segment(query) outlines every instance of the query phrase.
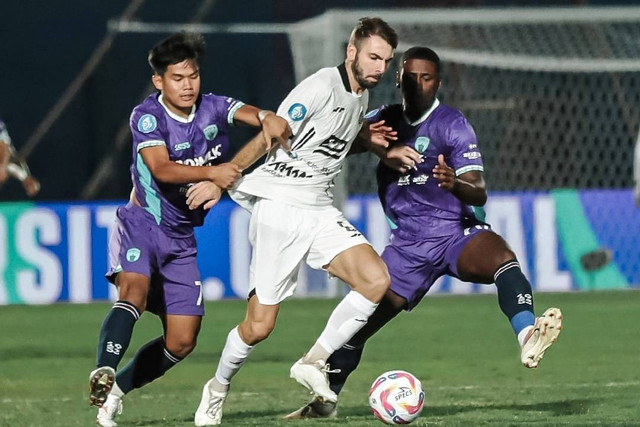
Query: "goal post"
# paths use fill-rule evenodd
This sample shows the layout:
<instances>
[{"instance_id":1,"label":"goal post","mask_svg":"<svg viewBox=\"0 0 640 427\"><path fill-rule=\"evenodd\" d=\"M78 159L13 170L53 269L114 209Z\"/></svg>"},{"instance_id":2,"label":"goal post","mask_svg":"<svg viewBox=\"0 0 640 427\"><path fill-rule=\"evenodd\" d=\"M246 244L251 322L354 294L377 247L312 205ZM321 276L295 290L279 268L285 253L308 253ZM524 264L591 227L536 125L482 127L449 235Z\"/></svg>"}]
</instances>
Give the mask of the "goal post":
<instances>
[{"instance_id":1,"label":"goal post","mask_svg":"<svg viewBox=\"0 0 640 427\"><path fill-rule=\"evenodd\" d=\"M319 68L340 61L344 56L345 43L354 24L361 16L380 16L397 30L401 42L396 57L409 47L420 44L432 48L441 56L443 84L439 97L445 102L463 111L474 125L487 163L486 178L492 190L547 190L560 187L585 188L631 188L633 180L633 152L636 134L640 121L640 7L596 7L592 8L535 8L360 10L336 9L291 27L289 35L298 81ZM364 173L377 163L373 157L357 156L349 160L349 193L370 193L375 191L374 174ZM392 68L371 93L370 107L399 101Z\"/></svg>"}]
</instances>

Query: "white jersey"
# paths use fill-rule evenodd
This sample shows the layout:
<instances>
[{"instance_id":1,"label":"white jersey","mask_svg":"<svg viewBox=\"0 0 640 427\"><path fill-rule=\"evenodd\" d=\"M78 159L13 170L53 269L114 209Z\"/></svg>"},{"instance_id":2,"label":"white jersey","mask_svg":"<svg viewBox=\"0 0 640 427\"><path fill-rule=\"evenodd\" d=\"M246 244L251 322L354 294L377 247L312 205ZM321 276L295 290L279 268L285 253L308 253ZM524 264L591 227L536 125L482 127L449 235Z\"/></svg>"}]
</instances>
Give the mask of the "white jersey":
<instances>
[{"instance_id":1,"label":"white jersey","mask_svg":"<svg viewBox=\"0 0 640 427\"><path fill-rule=\"evenodd\" d=\"M331 205L333 198L332 186L334 178L341 170L345 158L362 125L368 102L368 93L366 89L360 96L351 91L346 69L344 64L336 67L321 69L304 80L290 92L278 109L277 114L287 120L292 130L293 135L289 142L292 151L288 153L278 146L269 152L264 164L242 178L230 194L233 199L244 207L249 209L256 197L268 199L306 208L319 208Z\"/></svg>"}]
</instances>

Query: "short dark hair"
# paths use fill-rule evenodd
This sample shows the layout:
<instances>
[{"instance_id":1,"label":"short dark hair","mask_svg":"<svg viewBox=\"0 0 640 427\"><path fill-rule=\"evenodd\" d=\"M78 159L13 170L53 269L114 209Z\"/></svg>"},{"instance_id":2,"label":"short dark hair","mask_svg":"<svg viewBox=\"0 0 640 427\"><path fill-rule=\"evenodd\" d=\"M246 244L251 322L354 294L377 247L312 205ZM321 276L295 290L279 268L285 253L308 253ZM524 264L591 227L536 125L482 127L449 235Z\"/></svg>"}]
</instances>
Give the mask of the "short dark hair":
<instances>
[{"instance_id":1,"label":"short dark hair","mask_svg":"<svg viewBox=\"0 0 640 427\"><path fill-rule=\"evenodd\" d=\"M156 44L149 52L148 61L154 72L159 75L163 75L166 71L169 65L176 64L187 60L191 61L199 67L205 52L205 42L202 34L181 32L172 35Z\"/></svg>"},{"instance_id":2,"label":"short dark hair","mask_svg":"<svg viewBox=\"0 0 640 427\"><path fill-rule=\"evenodd\" d=\"M403 67L405 62L410 59L420 59L425 60L431 62L436 65L436 69L439 75L440 73L440 59L436 52L430 48L426 47L416 46L418 47L412 47L404 52L399 63L399 71L401 71Z\"/></svg>"},{"instance_id":3,"label":"short dark hair","mask_svg":"<svg viewBox=\"0 0 640 427\"><path fill-rule=\"evenodd\" d=\"M390 25L380 18L376 17L372 18L364 17L359 20L351 34L349 42L354 45L359 52L362 41L374 35L379 36L395 49L398 44L398 37L396 32Z\"/></svg>"}]
</instances>

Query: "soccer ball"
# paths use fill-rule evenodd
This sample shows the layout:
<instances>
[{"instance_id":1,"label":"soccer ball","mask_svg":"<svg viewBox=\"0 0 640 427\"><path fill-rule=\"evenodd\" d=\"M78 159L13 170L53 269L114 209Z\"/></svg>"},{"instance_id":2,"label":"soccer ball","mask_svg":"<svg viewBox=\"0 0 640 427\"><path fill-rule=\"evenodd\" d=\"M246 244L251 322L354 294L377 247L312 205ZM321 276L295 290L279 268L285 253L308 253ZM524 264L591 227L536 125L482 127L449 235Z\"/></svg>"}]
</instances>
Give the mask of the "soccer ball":
<instances>
[{"instance_id":1,"label":"soccer ball","mask_svg":"<svg viewBox=\"0 0 640 427\"><path fill-rule=\"evenodd\" d=\"M408 424L415 420L419 415L423 407L424 399L424 392L422 389L421 383L415 376L405 371L396 370L386 372L379 376L372 385L369 392L369 404L374 414L378 419L387 424Z\"/></svg>"}]
</instances>

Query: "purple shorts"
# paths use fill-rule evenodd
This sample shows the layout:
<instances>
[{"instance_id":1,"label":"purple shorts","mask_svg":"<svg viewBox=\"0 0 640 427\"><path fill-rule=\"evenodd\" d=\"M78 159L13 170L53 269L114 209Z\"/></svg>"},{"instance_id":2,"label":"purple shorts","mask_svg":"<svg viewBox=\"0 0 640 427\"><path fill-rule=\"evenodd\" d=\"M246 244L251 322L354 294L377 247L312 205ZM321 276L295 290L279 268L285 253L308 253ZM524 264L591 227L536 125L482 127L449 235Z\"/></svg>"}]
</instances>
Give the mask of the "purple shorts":
<instances>
[{"instance_id":1,"label":"purple shorts","mask_svg":"<svg viewBox=\"0 0 640 427\"><path fill-rule=\"evenodd\" d=\"M153 216L140 207L130 203L125 206L119 207L116 214L116 225L109 239L109 269L106 276L111 283L115 282L116 275L121 272L137 273L152 279L147 302L147 310L156 314L203 316L204 312L200 273L196 261L197 249L194 235L182 238L170 237L157 225Z\"/></svg>"},{"instance_id":2,"label":"purple shorts","mask_svg":"<svg viewBox=\"0 0 640 427\"><path fill-rule=\"evenodd\" d=\"M408 301L407 311L413 309L422 299L437 279L444 274L458 277L457 262L460 254L465 245L478 233L489 231L489 226L483 223L466 229L460 228L454 234L418 240L410 240L394 235L390 243L384 250L381 256L387 265L391 280L390 289Z\"/></svg>"}]
</instances>

